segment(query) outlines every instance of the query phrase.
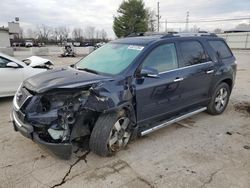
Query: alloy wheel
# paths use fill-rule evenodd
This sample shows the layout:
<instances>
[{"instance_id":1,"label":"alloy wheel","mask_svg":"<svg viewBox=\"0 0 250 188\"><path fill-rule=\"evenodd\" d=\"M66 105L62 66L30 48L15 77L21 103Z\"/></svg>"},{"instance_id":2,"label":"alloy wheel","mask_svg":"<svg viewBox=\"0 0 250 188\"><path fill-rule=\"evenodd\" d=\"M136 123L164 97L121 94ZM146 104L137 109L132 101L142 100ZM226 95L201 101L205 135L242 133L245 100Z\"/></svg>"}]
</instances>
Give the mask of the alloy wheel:
<instances>
[{"instance_id":1,"label":"alloy wheel","mask_svg":"<svg viewBox=\"0 0 250 188\"><path fill-rule=\"evenodd\" d=\"M226 89L227 88L220 88L218 92L217 93L215 100L215 109L219 112L223 110L226 105L228 98L228 93Z\"/></svg>"},{"instance_id":2,"label":"alloy wheel","mask_svg":"<svg viewBox=\"0 0 250 188\"><path fill-rule=\"evenodd\" d=\"M108 142L108 147L109 147L111 151L117 151L126 146L130 138L131 134L130 130L129 129L129 125L130 121L129 118L125 117L121 117L123 118L119 118L114 125L112 130L111 131Z\"/></svg>"}]
</instances>

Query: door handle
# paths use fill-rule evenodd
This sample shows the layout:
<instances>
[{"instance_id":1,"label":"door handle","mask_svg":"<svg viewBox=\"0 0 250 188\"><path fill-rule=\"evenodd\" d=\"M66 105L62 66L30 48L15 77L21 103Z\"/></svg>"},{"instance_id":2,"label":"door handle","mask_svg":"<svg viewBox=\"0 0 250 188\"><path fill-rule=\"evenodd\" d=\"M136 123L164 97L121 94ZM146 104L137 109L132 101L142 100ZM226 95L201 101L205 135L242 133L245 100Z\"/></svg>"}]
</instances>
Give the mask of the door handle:
<instances>
[{"instance_id":1,"label":"door handle","mask_svg":"<svg viewBox=\"0 0 250 188\"><path fill-rule=\"evenodd\" d=\"M210 74L214 72L214 70L210 70L206 71L206 74Z\"/></svg>"},{"instance_id":2,"label":"door handle","mask_svg":"<svg viewBox=\"0 0 250 188\"><path fill-rule=\"evenodd\" d=\"M185 79L183 78L177 78L173 81L175 82L179 82Z\"/></svg>"}]
</instances>

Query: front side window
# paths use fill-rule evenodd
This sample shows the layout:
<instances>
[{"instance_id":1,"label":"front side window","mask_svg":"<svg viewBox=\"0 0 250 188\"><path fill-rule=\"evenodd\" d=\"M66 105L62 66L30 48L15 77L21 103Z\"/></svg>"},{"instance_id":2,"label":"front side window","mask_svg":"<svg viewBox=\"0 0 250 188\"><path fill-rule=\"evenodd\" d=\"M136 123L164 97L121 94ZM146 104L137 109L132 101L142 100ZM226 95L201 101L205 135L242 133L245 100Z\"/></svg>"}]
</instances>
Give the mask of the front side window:
<instances>
[{"instance_id":1,"label":"front side window","mask_svg":"<svg viewBox=\"0 0 250 188\"><path fill-rule=\"evenodd\" d=\"M142 68L147 67L153 68L157 70L159 73L171 70L178 68L178 64L175 46L173 43L168 43L170 44L165 44L157 47L151 51L144 61L143 64Z\"/></svg>"},{"instance_id":2,"label":"front side window","mask_svg":"<svg viewBox=\"0 0 250 188\"><path fill-rule=\"evenodd\" d=\"M0 57L0 68L6 68L7 63L11 62L10 61L2 57Z\"/></svg>"},{"instance_id":3,"label":"front side window","mask_svg":"<svg viewBox=\"0 0 250 188\"><path fill-rule=\"evenodd\" d=\"M96 50L78 62L75 66L78 69L89 70L93 72L108 74L114 75L118 74L127 68L139 54L142 50L144 47L142 46L126 44L109 43Z\"/></svg>"},{"instance_id":4,"label":"front side window","mask_svg":"<svg viewBox=\"0 0 250 188\"><path fill-rule=\"evenodd\" d=\"M182 66L188 66L203 63L207 61L208 59L204 50L201 44L197 41L185 41L180 43L180 48L183 59Z\"/></svg>"}]
</instances>

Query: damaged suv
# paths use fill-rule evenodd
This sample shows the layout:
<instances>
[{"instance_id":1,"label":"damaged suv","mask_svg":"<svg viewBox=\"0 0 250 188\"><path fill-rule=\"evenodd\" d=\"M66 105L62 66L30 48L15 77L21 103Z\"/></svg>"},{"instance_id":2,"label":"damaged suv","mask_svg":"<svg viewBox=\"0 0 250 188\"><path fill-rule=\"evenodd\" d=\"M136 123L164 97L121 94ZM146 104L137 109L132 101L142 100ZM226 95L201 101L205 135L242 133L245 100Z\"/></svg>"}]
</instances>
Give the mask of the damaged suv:
<instances>
[{"instance_id":1,"label":"damaged suv","mask_svg":"<svg viewBox=\"0 0 250 188\"><path fill-rule=\"evenodd\" d=\"M115 40L101 47L75 64L68 67L54 69L29 78L23 82L16 93L13 102L12 120L15 130L52 151L56 155L66 159L71 156L73 145L78 144L85 138L89 138L89 146L92 151L102 156L107 156L116 152L126 146L131 138L142 136L205 110L214 115L221 114L227 106L234 83L236 72L236 63L235 58L223 39L211 34L165 34L131 37Z\"/></svg>"}]
</instances>

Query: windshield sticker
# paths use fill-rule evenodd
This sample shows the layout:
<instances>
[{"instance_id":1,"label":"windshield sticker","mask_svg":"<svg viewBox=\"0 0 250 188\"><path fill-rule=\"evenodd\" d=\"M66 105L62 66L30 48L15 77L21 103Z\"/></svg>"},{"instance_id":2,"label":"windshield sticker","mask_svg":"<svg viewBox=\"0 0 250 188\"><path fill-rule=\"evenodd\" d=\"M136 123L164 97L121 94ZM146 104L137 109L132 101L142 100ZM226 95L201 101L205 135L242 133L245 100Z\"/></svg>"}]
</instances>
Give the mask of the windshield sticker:
<instances>
[{"instance_id":1,"label":"windshield sticker","mask_svg":"<svg viewBox=\"0 0 250 188\"><path fill-rule=\"evenodd\" d=\"M144 47L142 46L141 46L132 45L128 46L128 49L141 51L141 49L142 51Z\"/></svg>"}]
</instances>

